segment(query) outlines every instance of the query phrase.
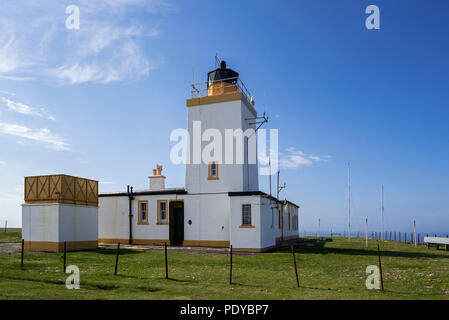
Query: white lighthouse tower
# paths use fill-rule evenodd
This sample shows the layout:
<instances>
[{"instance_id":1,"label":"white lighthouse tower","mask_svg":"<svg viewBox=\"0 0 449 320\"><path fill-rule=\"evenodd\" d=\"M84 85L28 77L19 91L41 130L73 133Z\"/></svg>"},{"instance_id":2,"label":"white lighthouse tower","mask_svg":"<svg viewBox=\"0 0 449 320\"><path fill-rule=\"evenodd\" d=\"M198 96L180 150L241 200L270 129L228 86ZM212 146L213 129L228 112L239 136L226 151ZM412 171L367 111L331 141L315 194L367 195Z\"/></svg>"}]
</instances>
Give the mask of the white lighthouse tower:
<instances>
[{"instance_id":1,"label":"white lighthouse tower","mask_svg":"<svg viewBox=\"0 0 449 320\"><path fill-rule=\"evenodd\" d=\"M192 85L192 98L187 100L188 114L188 130L190 137L190 153L186 168L186 191L194 194L213 193L220 193L254 191L258 190L257 141L254 120L257 114L248 92L239 78L239 74L233 70L226 68L226 64L223 60L219 68L208 73L208 82L201 88Z\"/></svg>"}]
</instances>

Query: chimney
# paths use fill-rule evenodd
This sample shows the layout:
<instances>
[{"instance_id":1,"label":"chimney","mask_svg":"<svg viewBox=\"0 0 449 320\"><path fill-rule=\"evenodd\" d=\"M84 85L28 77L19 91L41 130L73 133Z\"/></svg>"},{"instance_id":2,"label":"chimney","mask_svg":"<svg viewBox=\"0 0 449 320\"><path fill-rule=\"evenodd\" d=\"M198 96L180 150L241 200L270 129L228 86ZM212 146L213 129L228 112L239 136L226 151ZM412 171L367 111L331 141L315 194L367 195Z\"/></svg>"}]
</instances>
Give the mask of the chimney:
<instances>
[{"instance_id":1,"label":"chimney","mask_svg":"<svg viewBox=\"0 0 449 320\"><path fill-rule=\"evenodd\" d=\"M162 175L162 171L163 167L157 164L156 169L153 169L153 175L149 177L150 187L150 191L160 191L165 189L165 181L166 177Z\"/></svg>"}]
</instances>

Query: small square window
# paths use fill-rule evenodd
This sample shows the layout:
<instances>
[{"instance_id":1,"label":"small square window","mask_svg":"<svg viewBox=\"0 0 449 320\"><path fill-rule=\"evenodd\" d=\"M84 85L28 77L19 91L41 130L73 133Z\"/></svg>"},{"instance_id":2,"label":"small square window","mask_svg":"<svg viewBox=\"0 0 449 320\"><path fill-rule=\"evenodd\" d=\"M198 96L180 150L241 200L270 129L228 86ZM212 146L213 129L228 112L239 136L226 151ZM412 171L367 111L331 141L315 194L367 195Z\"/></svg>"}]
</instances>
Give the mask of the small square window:
<instances>
[{"instance_id":1,"label":"small square window","mask_svg":"<svg viewBox=\"0 0 449 320\"><path fill-rule=\"evenodd\" d=\"M218 163L216 162L210 162L208 166L208 180L217 180L219 179L218 174Z\"/></svg>"}]
</instances>

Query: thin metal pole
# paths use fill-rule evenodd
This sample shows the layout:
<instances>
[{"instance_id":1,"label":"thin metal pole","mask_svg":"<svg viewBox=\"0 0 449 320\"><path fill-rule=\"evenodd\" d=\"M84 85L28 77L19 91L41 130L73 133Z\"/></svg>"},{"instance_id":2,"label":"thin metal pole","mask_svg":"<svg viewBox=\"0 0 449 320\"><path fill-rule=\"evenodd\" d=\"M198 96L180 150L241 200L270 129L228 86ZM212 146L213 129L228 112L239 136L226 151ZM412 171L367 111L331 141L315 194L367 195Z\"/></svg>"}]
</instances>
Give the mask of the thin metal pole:
<instances>
[{"instance_id":1,"label":"thin metal pole","mask_svg":"<svg viewBox=\"0 0 449 320\"><path fill-rule=\"evenodd\" d=\"M21 248L21 267L22 271L24 268L23 266L24 262L23 264L24 252L24 239L22 239Z\"/></svg>"},{"instance_id":2,"label":"thin metal pole","mask_svg":"<svg viewBox=\"0 0 449 320\"><path fill-rule=\"evenodd\" d=\"M366 218L366 247L368 247L368 218Z\"/></svg>"},{"instance_id":3,"label":"thin metal pole","mask_svg":"<svg viewBox=\"0 0 449 320\"><path fill-rule=\"evenodd\" d=\"M232 282L232 244L230 247L230 274L229 283L231 286Z\"/></svg>"},{"instance_id":4,"label":"thin metal pole","mask_svg":"<svg viewBox=\"0 0 449 320\"><path fill-rule=\"evenodd\" d=\"M380 250L379 243L377 246L378 255L379 265L380 274L381 284L381 290L384 291L383 277L382 268L381 259Z\"/></svg>"},{"instance_id":5,"label":"thin metal pole","mask_svg":"<svg viewBox=\"0 0 449 320\"><path fill-rule=\"evenodd\" d=\"M64 246L63 261L64 259L63 264L63 271L65 274L66 270L66 241L64 241Z\"/></svg>"},{"instance_id":6,"label":"thin metal pole","mask_svg":"<svg viewBox=\"0 0 449 320\"><path fill-rule=\"evenodd\" d=\"M5 229L4 231L6 234L7 230L7 220L5 220Z\"/></svg>"},{"instance_id":7,"label":"thin metal pole","mask_svg":"<svg viewBox=\"0 0 449 320\"><path fill-rule=\"evenodd\" d=\"M414 220L414 237L415 247L417 246L417 242L416 227L416 220Z\"/></svg>"},{"instance_id":8,"label":"thin metal pole","mask_svg":"<svg viewBox=\"0 0 449 320\"><path fill-rule=\"evenodd\" d=\"M318 220L318 238L320 238L320 217Z\"/></svg>"},{"instance_id":9,"label":"thin metal pole","mask_svg":"<svg viewBox=\"0 0 449 320\"><path fill-rule=\"evenodd\" d=\"M384 238L384 187L382 184L382 202L381 206L382 216L382 240L386 240Z\"/></svg>"},{"instance_id":10,"label":"thin metal pole","mask_svg":"<svg viewBox=\"0 0 449 320\"><path fill-rule=\"evenodd\" d=\"M168 265L167 250L167 244L168 243L164 242L165 256L165 271L166 279L168 279Z\"/></svg>"},{"instance_id":11,"label":"thin metal pole","mask_svg":"<svg viewBox=\"0 0 449 320\"><path fill-rule=\"evenodd\" d=\"M295 245L291 244L291 248L293 260L295 270L296 278L297 287L299 288L299 280L298 275L296 262L294 250L294 246Z\"/></svg>"},{"instance_id":12,"label":"thin metal pole","mask_svg":"<svg viewBox=\"0 0 449 320\"><path fill-rule=\"evenodd\" d=\"M118 242L117 247L116 255L115 268L114 273L115 277L117 275L118 263L119 256L120 246L120 242Z\"/></svg>"},{"instance_id":13,"label":"thin metal pole","mask_svg":"<svg viewBox=\"0 0 449 320\"><path fill-rule=\"evenodd\" d=\"M350 177L351 173L350 166L350 162L348 162L348 238L350 241L351 237L351 203L350 199L351 195L351 188L350 184L351 182Z\"/></svg>"}]
</instances>

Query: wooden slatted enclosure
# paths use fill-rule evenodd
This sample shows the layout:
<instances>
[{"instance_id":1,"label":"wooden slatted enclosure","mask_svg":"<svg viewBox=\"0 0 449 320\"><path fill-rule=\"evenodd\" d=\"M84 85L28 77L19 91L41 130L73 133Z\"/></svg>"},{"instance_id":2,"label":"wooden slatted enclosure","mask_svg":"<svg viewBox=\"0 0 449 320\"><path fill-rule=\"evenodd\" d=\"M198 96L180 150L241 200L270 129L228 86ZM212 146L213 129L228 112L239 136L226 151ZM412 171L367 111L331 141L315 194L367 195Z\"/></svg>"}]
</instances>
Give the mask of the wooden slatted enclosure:
<instances>
[{"instance_id":1,"label":"wooden slatted enclosure","mask_svg":"<svg viewBox=\"0 0 449 320\"><path fill-rule=\"evenodd\" d=\"M45 176L41 176L25 177L25 204L56 203L75 204L79 205L98 206L98 181L65 175L49 175Z\"/></svg>"}]
</instances>

